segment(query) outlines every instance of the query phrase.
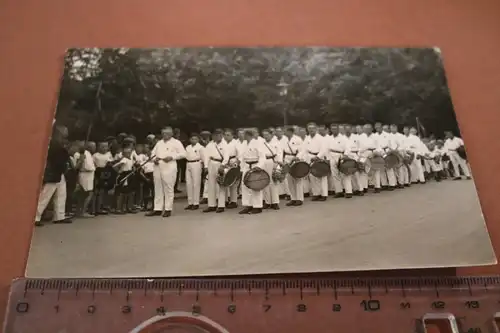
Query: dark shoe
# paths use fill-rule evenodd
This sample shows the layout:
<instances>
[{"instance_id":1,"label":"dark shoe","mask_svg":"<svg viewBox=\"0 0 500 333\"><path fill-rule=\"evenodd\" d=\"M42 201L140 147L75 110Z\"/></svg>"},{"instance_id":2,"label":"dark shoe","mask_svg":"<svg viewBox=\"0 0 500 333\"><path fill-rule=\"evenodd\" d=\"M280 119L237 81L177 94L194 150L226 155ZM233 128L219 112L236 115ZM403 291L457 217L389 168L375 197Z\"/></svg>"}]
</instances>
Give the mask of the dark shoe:
<instances>
[{"instance_id":1,"label":"dark shoe","mask_svg":"<svg viewBox=\"0 0 500 333\"><path fill-rule=\"evenodd\" d=\"M250 212L250 214L258 214L262 213L262 208L252 208Z\"/></svg>"},{"instance_id":2,"label":"dark shoe","mask_svg":"<svg viewBox=\"0 0 500 333\"><path fill-rule=\"evenodd\" d=\"M381 189L379 188L375 188L374 191L374 193L380 193L381 191Z\"/></svg>"},{"instance_id":3,"label":"dark shoe","mask_svg":"<svg viewBox=\"0 0 500 333\"><path fill-rule=\"evenodd\" d=\"M239 214L249 214L251 212L252 208L253 207L245 207L244 209L239 212Z\"/></svg>"},{"instance_id":4,"label":"dark shoe","mask_svg":"<svg viewBox=\"0 0 500 333\"><path fill-rule=\"evenodd\" d=\"M189 206L185 207L185 210L192 210L193 209L193 205L187 205Z\"/></svg>"},{"instance_id":5,"label":"dark shoe","mask_svg":"<svg viewBox=\"0 0 500 333\"><path fill-rule=\"evenodd\" d=\"M96 215L108 215L108 212L106 211L101 210L101 211L96 212Z\"/></svg>"},{"instance_id":6,"label":"dark shoe","mask_svg":"<svg viewBox=\"0 0 500 333\"><path fill-rule=\"evenodd\" d=\"M362 191L356 191L355 190L354 195L359 196L364 196L364 192Z\"/></svg>"},{"instance_id":7,"label":"dark shoe","mask_svg":"<svg viewBox=\"0 0 500 333\"><path fill-rule=\"evenodd\" d=\"M283 194L281 195L279 195L280 200L281 199L285 199L285 196L287 195Z\"/></svg>"},{"instance_id":8,"label":"dark shoe","mask_svg":"<svg viewBox=\"0 0 500 333\"><path fill-rule=\"evenodd\" d=\"M404 187L410 187L412 185L408 184L404 184Z\"/></svg>"},{"instance_id":9,"label":"dark shoe","mask_svg":"<svg viewBox=\"0 0 500 333\"><path fill-rule=\"evenodd\" d=\"M170 212L172 211L164 211L162 215L162 217L167 218L165 217L170 217L172 213Z\"/></svg>"},{"instance_id":10,"label":"dark shoe","mask_svg":"<svg viewBox=\"0 0 500 333\"><path fill-rule=\"evenodd\" d=\"M426 181L421 182L423 181L419 182L419 184L423 184L421 185L426 184Z\"/></svg>"},{"instance_id":11,"label":"dark shoe","mask_svg":"<svg viewBox=\"0 0 500 333\"><path fill-rule=\"evenodd\" d=\"M289 195L285 195L285 200L291 200L291 196Z\"/></svg>"},{"instance_id":12,"label":"dark shoe","mask_svg":"<svg viewBox=\"0 0 500 333\"><path fill-rule=\"evenodd\" d=\"M386 189L389 191L394 191L395 190L395 186L390 186Z\"/></svg>"},{"instance_id":13,"label":"dark shoe","mask_svg":"<svg viewBox=\"0 0 500 333\"><path fill-rule=\"evenodd\" d=\"M473 178L469 177L466 177L467 180L471 180Z\"/></svg>"},{"instance_id":14,"label":"dark shoe","mask_svg":"<svg viewBox=\"0 0 500 333\"><path fill-rule=\"evenodd\" d=\"M345 198L348 199L353 197L353 195L349 193L347 193L346 195L345 193Z\"/></svg>"},{"instance_id":15,"label":"dark shoe","mask_svg":"<svg viewBox=\"0 0 500 333\"><path fill-rule=\"evenodd\" d=\"M328 195L331 196L336 195L335 192L336 191L328 191Z\"/></svg>"},{"instance_id":16,"label":"dark shoe","mask_svg":"<svg viewBox=\"0 0 500 333\"><path fill-rule=\"evenodd\" d=\"M42 222L38 221L34 223L35 227L43 227L44 225Z\"/></svg>"},{"instance_id":17,"label":"dark shoe","mask_svg":"<svg viewBox=\"0 0 500 333\"><path fill-rule=\"evenodd\" d=\"M388 186L387 185L383 185L385 186L382 186L382 190L388 190Z\"/></svg>"},{"instance_id":18,"label":"dark shoe","mask_svg":"<svg viewBox=\"0 0 500 333\"><path fill-rule=\"evenodd\" d=\"M368 185L368 188L374 188L374 185Z\"/></svg>"},{"instance_id":19,"label":"dark shoe","mask_svg":"<svg viewBox=\"0 0 500 333\"><path fill-rule=\"evenodd\" d=\"M205 199L205 198L201 200L200 203L201 204L207 204L208 203L208 199Z\"/></svg>"},{"instance_id":20,"label":"dark shoe","mask_svg":"<svg viewBox=\"0 0 500 333\"><path fill-rule=\"evenodd\" d=\"M55 224L71 224L73 221L71 219L67 218L60 220L56 220L52 222Z\"/></svg>"},{"instance_id":21,"label":"dark shoe","mask_svg":"<svg viewBox=\"0 0 500 333\"><path fill-rule=\"evenodd\" d=\"M296 201L294 200L292 201L288 201L290 202L286 203L286 206L294 206Z\"/></svg>"},{"instance_id":22,"label":"dark shoe","mask_svg":"<svg viewBox=\"0 0 500 333\"><path fill-rule=\"evenodd\" d=\"M183 192L177 189L174 189L174 193L176 194L181 193Z\"/></svg>"},{"instance_id":23,"label":"dark shoe","mask_svg":"<svg viewBox=\"0 0 500 333\"><path fill-rule=\"evenodd\" d=\"M305 193L304 196L305 198L309 198L310 196L310 194L309 193Z\"/></svg>"},{"instance_id":24,"label":"dark shoe","mask_svg":"<svg viewBox=\"0 0 500 333\"><path fill-rule=\"evenodd\" d=\"M297 200L296 202L295 200L294 206L302 206L303 205L303 201Z\"/></svg>"},{"instance_id":25,"label":"dark shoe","mask_svg":"<svg viewBox=\"0 0 500 333\"><path fill-rule=\"evenodd\" d=\"M368 189L363 189L363 193L368 193Z\"/></svg>"},{"instance_id":26,"label":"dark shoe","mask_svg":"<svg viewBox=\"0 0 500 333\"><path fill-rule=\"evenodd\" d=\"M270 204L264 203L263 205L263 209L268 209L272 206Z\"/></svg>"},{"instance_id":27,"label":"dark shoe","mask_svg":"<svg viewBox=\"0 0 500 333\"><path fill-rule=\"evenodd\" d=\"M336 193L334 196L334 198L340 198L344 197L344 193Z\"/></svg>"},{"instance_id":28,"label":"dark shoe","mask_svg":"<svg viewBox=\"0 0 500 333\"><path fill-rule=\"evenodd\" d=\"M193 205L191 209L192 210L198 210L199 209L199 205Z\"/></svg>"},{"instance_id":29,"label":"dark shoe","mask_svg":"<svg viewBox=\"0 0 500 333\"><path fill-rule=\"evenodd\" d=\"M134 209L129 209L128 208L127 213L136 214L138 213L138 211Z\"/></svg>"},{"instance_id":30,"label":"dark shoe","mask_svg":"<svg viewBox=\"0 0 500 333\"><path fill-rule=\"evenodd\" d=\"M160 211L150 211L146 213L145 216L149 217L156 216L161 216L162 214L162 212Z\"/></svg>"},{"instance_id":31,"label":"dark shoe","mask_svg":"<svg viewBox=\"0 0 500 333\"><path fill-rule=\"evenodd\" d=\"M403 184L399 184L398 183L397 188L402 189L404 188L404 185Z\"/></svg>"},{"instance_id":32,"label":"dark shoe","mask_svg":"<svg viewBox=\"0 0 500 333\"><path fill-rule=\"evenodd\" d=\"M279 204L272 204L271 207L271 209L275 210L279 210L280 209Z\"/></svg>"},{"instance_id":33,"label":"dark shoe","mask_svg":"<svg viewBox=\"0 0 500 333\"><path fill-rule=\"evenodd\" d=\"M218 209L215 207L209 207L203 210L204 213L214 212Z\"/></svg>"},{"instance_id":34,"label":"dark shoe","mask_svg":"<svg viewBox=\"0 0 500 333\"><path fill-rule=\"evenodd\" d=\"M459 177L454 177L453 180L460 180L463 178Z\"/></svg>"},{"instance_id":35,"label":"dark shoe","mask_svg":"<svg viewBox=\"0 0 500 333\"><path fill-rule=\"evenodd\" d=\"M226 207L226 208L231 209L237 208L238 206L236 202L230 202Z\"/></svg>"},{"instance_id":36,"label":"dark shoe","mask_svg":"<svg viewBox=\"0 0 500 333\"><path fill-rule=\"evenodd\" d=\"M318 200L319 201L326 201L327 199L327 197L325 196L320 196Z\"/></svg>"},{"instance_id":37,"label":"dark shoe","mask_svg":"<svg viewBox=\"0 0 500 333\"><path fill-rule=\"evenodd\" d=\"M216 211L216 213L221 213L225 211L225 209L223 208L217 208Z\"/></svg>"},{"instance_id":38,"label":"dark shoe","mask_svg":"<svg viewBox=\"0 0 500 333\"><path fill-rule=\"evenodd\" d=\"M313 196L311 200L312 201L320 201L320 196Z\"/></svg>"}]
</instances>

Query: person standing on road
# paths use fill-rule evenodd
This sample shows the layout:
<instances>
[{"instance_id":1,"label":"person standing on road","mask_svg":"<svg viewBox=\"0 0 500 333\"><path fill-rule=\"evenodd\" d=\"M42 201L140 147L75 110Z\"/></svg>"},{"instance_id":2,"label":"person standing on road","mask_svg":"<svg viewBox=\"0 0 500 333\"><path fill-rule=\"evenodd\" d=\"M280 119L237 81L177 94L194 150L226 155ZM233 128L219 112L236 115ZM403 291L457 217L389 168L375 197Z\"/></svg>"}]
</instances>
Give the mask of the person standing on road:
<instances>
[{"instance_id":1,"label":"person standing on road","mask_svg":"<svg viewBox=\"0 0 500 333\"><path fill-rule=\"evenodd\" d=\"M185 175L186 183L186 187L188 199L188 205L184 210L197 210L199 206L201 191L202 174L203 164L203 153L204 147L199 142L199 138L198 134L191 134L190 143L186 148L186 177Z\"/></svg>"},{"instance_id":2,"label":"person standing on road","mask_svg":"<svg viewBox=\"0 0 500 333\"><path fill-rule=\"evenodd\" d=\"M154 206L154 210L146 213L146 216L158 216L163 214L163 217L170 217L173 209L174 193L174 189L177 173L177 160L182 159L186 157L186 152L182 143L173 137L173 132L172 127L165 127L162 131L162 140L158 141L153 149L152 154L154 156L154 187L155 191Z\"/></svg>"},{"instance_id":3,"label":"person standing on road","mask_svg":"<svg viewBox=\"0 0 500 333\"><path fill-rule=\"evenodd\" d=\"M223 140L223 130L218 129L213 132L213 139L206 147L204 151L204 165L205 171L208 175L207 187L208 189L208 207L203 211L204 213L213 212L221 213L224 212L226 197L226 188L221 186L216 182L220 171L223 166L224 157L228 148L226 141Z\"/></svg>"},{"instance_id":4,"label":"person standing on road","mask_svg":"<svg viewBox=\"0 0 500 333\"><path fill-rule=\"evenodd\" d=\"M445 134L446 139L444 143L444 148L450 159L454 172L454 180L458 180L461 179L459 166L463 173L467 179L471 179L471 175L467 161L458 154L457 150L465 145L461 138L455 136L452 131L446 131Z\"/></svg>"},{"instance_id":5,"label":"person standing on road","mask_svg":"<svg viewBox=\"0 0 500 333\"><path fill-rule=\"evenodd\" d=\"M55 126L53 134L49 146L46 164L43 179L43 185L39 197L35 220L35 226L43 226L41 219L43 213L53 196L54 196L54 216L53 223L72 223L72 221L65 216L66 196L67 196L65 179L64 174L66 170L70 156L65 146L65 142L68 136L68 131L66 127L62 126Z\"/></svg>"}]
</instances>

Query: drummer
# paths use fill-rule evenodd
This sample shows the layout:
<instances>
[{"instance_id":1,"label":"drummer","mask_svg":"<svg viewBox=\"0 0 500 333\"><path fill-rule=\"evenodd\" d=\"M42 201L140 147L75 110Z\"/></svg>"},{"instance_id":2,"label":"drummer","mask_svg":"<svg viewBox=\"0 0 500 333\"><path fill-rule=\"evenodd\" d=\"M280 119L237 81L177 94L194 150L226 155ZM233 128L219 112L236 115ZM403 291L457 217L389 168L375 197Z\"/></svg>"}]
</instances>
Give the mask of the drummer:
<instances>
[{"instance_id":1,"label":"drummer","mask_svg":"<svg viewBox=\"0 0 500 333\"><path fill-rule=\"evenodd\" d=\"M190 144L186 148L186 172L185 170L186 187L188 199L188 205L184 210L197 210L199 206L201 190L203 160L203 150L205 149L199 142L199 138L198 134L192 133L190 139Z\"/></svg>"},{"instance_id":2,"label":"drummer","mask_svg":"<svg viewBox=\"0 0 500 333\"><path fill-rule=\"evenodd\" d=\"M284 164L291 165L293 161L298 160L300 161L303 156L302 151L301 153L302 140L299 136L295 135L295 131L293 127L287 128L285 133L287 138L288 139L286 143L282 144L282 148L284 153ZM290 194L290 200L285 206L302 206L304 199L304 187L303 182L305 178L297 179L293 177L289 174L287 174L286 179L287 179L288 187Z\"/></svg>"},{"instance_id":3,"label":"drummer","mask_svg":"<svg viewBox=\"0 0 500 333\"><path fill-rule=\"evenodd\" d=\"M398 131L398 126L395 124L390 124L390 139L393 143L397 151L401 158L404 158L405 154L405 136ZM403 188L409 185L408 169L404 163L400 163L402 164L395 170L396 179L397 177L398 188Z\"/></svg>"},{"instance_id":4,"label":"drummer","mask_svg":"<svg viewBox=\"0 0 500 333\"><path fill-rule=\"evenodd\" d=\"M227 144L227 148L224 155L224 159L222 163L225 166L239 166L240 163L238 159L238 146L241 150L238 140L234 139L233 131L230 129L226 129L224 132L224 140ZM227 205L227 209L233 209L238 207L237 200L238 202L238 186L239 184L237 180L232 186L226 188L226 198L229 197L229 201Z\"/></svg>"},{"instance_id":5,"label":"drummer","mask_svg":"<svg viewBox=\"0 0 500 333\"><path fill-rule=\"evenodd\" d=\"M247 143L239 158L241 162L241 168L243 175L243 180L252 167L257 167L263 169L266 161L266 153L262 143L257 140L254 129L245 130L245 139ZM263 203L263 191L256 191L249 188L243 182L242 187L242 205L245 207L238 214L257 214L262 213Z\"/></svg>"},{"instance_id":6,"label":"drummer","mask_svg":"<svg viewBox=\"0 0 500 333\"><path fill-rule=\"evenodd\" d=\"M459 155L457 151L459 148L464 146L464 141L460 138L455 136L452 131L445 131L445 137L446 139L444 143L444 148L450 159L454 172L454 180L458 180L462 178L461 177L459 166L460 168L467 179L471 179L471 174L466 160Z\"/></svg>"},{"instance_id":7,"label":"drummer","mask_svg":"<svg viewBox=\"0 0 500 333\"><path fill-rule=\"evenodd\" d=\"M389 153L397 150L397 143L392 138L390 134L388 125L383 125L382 130L379 134L377 138L377 144L379 153L384 157ZM382 187L392 192L396 187L397 182L396 177L395 168L388 168L384 167L380 172L381 176L381 183Z\"/></svg>"},{"instance_id":8,"label":"drummer","mask_svg":"<svg viewBox=\"0 0 500 333\"><path fill-rule=\"evenodd\" d=\"M350 124L345 124L344 126L346 145L344 155L349 158L353 159L354 161L359 162L359 143L358 139L356 135L352 133L353 128ZM354 187L355 191L354 193L359 196L363 196L364 194L363 188L360 185L360 174L359 169L352 175L344 175L344 187L346 190L347 194L350 185L351 189Z\"/></svg>"},{"instance_id":9,"label":"drummer","mask_svg":"<svg viewBox=\"0 0 500 333\"><path fill-rule=\"evenodd\" d=\"M208 176L207 184L208 196L208 207L202 211L205 213L214 212L221 213L225 211L226 189L218 185L217 178L224 159L224 154L226 154L227 144L223 139L223 132L220 128L213 132L213 139L205 148L203 153L204 159L204 169Z\"/></svg>"},{"instance_id":10,"label":"drummer","mask_svg":"<svg viewBox=\"0 0 500 333\"><path fill-rule=\"evenodd\" d=\"M286 136L282 127L276 127L275 132L275 136L279 143L282 150L283 151L286 146L286 144L288 141L288 137ZM288 187L288 180L285 176L285 178L280 184L279 193L281 198L288 200L290 200L290 191Z\"/></svg>"},{"instance_id":11,"label":"drummer","mask_svg":"<svg viewBox=\"0 0 500 333\"><path fill-rule=\"evenodd\" d=\"M331 179L333 183L334 197L337 198L344 197L343 175L341 173L338 168L338 164L340 159L343 155L346 148L346 142L344 137L339 134L339 124L331 124L330 128L331 132L330 136L325 137L325 155L330 162L331 174ZM351 184L348 198L352 197L352 186Z\"/></svg>"},{"instance_id":12,"label":"drummer","mask_svg":"<svg viewBox=\"0 0 500 333\"><path fill-rule=\"evenodd\" d=\"M325 144L325 140L322 136L317 133L317 125L314 123L308 123L307 128L309 135L309 139L306 139L304 143L304 155L307 162L311 163L317 160L325 157L325 149L324 151ZM327 176L318 178L310 174L309 178L311 190L313 197L312 201L326 201L328 194L328 189Z\"/></svg>"},{"instance_id":13,"label":"drummer","mask_svg":"<svg viewBox=\"0 0 500 333\"><path fill-rule=\"evenodd\" d=\"M273 140L272 132L266 129L262 131L262 135L265 141L264 140L263 144L265 148L266 156L266 160L264 168L269 175L271 179L270 183L263 191L264 202L263 208L265 209L270 208L276 210L280 210L279 204L280 200L279 196L279 192L280 182L274 179L273 178L274 169L279 166L282 166L283 158L283 152L280 143L277 139Z\"/></svg>"},{"instance_id":14,"label":"drummer","mask_svg":"<svg viewBox=\"0 0 500 333\"><path fill-rule=\"evenodd\" d=\"M359 135L360 141L360 162L364 163L368 161L373 157L375 152L377 149L377 142L373 134L372 126L369 123L363 126L364 133ZM373 184L375 188L374 192L379 194L381 190L380 177L380 170L373 170ZM368 174L370 170L366 170L361 172L360 173L361 186L365 192L367 192L368 186Z\"/></svg>"}]
</instances>

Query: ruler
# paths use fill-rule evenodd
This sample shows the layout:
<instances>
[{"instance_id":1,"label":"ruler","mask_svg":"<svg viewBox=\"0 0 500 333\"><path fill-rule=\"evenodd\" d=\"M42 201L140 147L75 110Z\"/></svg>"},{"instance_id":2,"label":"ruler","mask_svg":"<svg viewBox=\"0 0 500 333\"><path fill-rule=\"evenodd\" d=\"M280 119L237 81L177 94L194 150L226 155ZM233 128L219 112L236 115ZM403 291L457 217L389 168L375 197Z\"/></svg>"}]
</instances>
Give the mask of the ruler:
<instances>
[{"instance_id":1,"label":"ruler","mask_svg":"<svg viewBox=\"0 0 500 333\"><path fill-rule=\"evenodd\" d=\"M497 325L500 321L500 277L406 277L402 278L356 278L228 279L17 279L12 284L4 329L4 333L158 333L162 332L247 333L299 333L343 332L392 333L460 333L500 333Z\"/></svg>"}]
</instances>

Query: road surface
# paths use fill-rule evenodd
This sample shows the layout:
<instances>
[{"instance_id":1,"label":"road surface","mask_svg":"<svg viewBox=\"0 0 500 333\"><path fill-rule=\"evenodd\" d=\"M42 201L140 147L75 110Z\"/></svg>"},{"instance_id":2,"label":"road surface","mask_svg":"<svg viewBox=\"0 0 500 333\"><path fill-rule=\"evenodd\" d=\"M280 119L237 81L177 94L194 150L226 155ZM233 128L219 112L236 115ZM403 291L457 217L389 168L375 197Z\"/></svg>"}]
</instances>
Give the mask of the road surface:
<instances>
[{"instance_id":1,"label":"road surface","mask_svg":"<svg viewBox=\"0 0 500 333\"><path fill-rule=\"evenodd\" d=\"M462 180L413 186L407 189L346 199L330 199L326 202L307 202L301 207L285 207L283 203L281 211L267 211L259 215L238 215L235 209L221 214L184 211L185 200L176 201L173 216L169 218L153 217L145 218L143 214L119 216L106 216L76 220L70 225L49 225L35 229L28 265L27 277L131 277L247 274L289 272L314 272L426 267L448 267L491 264L496 261L483 219L473 181Z\"/></svg>"}]
</instances>

